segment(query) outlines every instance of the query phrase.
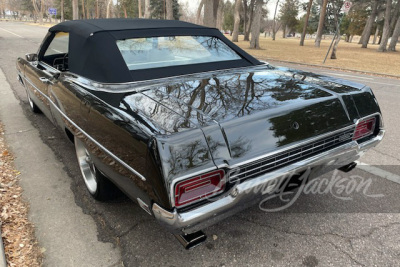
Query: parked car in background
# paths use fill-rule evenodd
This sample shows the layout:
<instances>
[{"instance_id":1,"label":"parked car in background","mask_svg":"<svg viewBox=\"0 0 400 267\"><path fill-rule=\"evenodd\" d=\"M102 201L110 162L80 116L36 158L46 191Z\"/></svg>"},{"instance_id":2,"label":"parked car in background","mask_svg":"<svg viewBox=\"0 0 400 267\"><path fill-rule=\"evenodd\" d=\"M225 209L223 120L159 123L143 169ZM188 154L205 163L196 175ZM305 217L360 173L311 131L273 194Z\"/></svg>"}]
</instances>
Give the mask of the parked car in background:
<instances>
[{"instance_id":1,"label":"parked car in background","mask_svg":"<svg viewBox=\"0 0 400 267\"><path fill-rule=\"evenodd\" d=\"M106 200L115 196L120 190L140 205L142 209L173 233L188 249L206 240L201 230L259 201L265 193L256 189L264 187L292 172L301 174L308 169L310 177L330 171L332 166L349 171L355 166L354 162L366 151L379 143L384 135L382 116L376 98L369 87L347 81L285 68L278 68L254 58L232 43L218 30L179 21L132 19L101 19L63 22L51 28L37 52L17 59L18 78L26 89L29 105L34 112L41 112L63 131L75 146L77 159L88 192L97 200Z\"/></svg>"}]
</instances>

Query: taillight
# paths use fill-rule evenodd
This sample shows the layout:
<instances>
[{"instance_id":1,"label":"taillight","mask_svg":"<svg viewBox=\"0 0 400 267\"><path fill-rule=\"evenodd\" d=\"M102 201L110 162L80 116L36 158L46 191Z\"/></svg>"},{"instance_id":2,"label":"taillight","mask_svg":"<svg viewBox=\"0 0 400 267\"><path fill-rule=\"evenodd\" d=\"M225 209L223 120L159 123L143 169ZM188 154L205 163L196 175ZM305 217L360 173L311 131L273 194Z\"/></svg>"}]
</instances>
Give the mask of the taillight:
<instances>
[{"instance_id":1,"label":"taillight","mask_svg":"<svg viewBox=\"0 0 400 267\"><path fill-rule=\"evenodd\" d=\"M175 206L178 207L184 206L202 199L216 195L220 193L224 190L226 182L225 176L225 172L222 170L218 170L212 172L197 176L177 183L175 187Z\"/></svg>"},{"instance_id":2,"label":"taillight","mask_svg":"<svg viewBox=\"0 0 400 267\"><path fill-rule=\"evenodd\" d=\"M371 118L366 119L359 122L358 123L356 126L356 128L353 135L353 140L357 140L372 134L373 133L375 129L376 119L375 117L371 117Z\"/></svg>"}]
</instances>

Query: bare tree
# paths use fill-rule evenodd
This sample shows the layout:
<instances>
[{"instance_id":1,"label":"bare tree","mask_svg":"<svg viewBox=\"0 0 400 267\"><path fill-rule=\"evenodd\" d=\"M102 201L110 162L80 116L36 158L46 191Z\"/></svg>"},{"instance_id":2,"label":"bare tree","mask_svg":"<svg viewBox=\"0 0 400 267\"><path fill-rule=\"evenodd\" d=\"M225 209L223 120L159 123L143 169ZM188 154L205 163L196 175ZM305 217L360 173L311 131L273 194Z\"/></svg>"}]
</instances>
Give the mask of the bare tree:
<instances>
[{"instance_id":1,"label":"bare tree","mask_svg":"<svg viewBox=\"0 0 400 267\"><path fill-rule=\"evenodd\" d=\"M337 59L336 52L337 52L337 48L341 39L340 28L339 15L340 11L340 7L336 6L335 3L335 2L332 3L333 7L334 19L335 21L337 33L336 32L335 39L336 37L335 43L332 49L331 58L332 59Z\"/></svg>"},{"instance_id":2,"label":"bare tree","mask_svg":"<svg viewBox=\"0 0 400 267\"><path fill-rule=\"evenodd\" d=\"M216 27L217 16L219 3L219 0L204 0L204 9L203 24L208 27Z\"/></svg>"},{"instance_id":3,"label":"bare tree","mask_svg":"<svg viewBox=\"0 0 400 267\"><path fill-rule=\"evenodd\" d=\"M263 3L264 5L263 0L258 0L256 1L255 12L254 17L251 29L251 36L250 45L250 49L260 49L259 40L261 24L262 11Z\"/></svg>"},{"instance_id":4,"label":"bare tree","mask_svg":"<svg viewBox=\"0 0 400 267\"><path fill-rule=\"evenodd\" d=\"M43 24L43 14L41 6L43 5L38 6L37 0L32 0L32 2L36 15L39 19L39 24Z\"/></svg>"},{"instance_id":5,"label":"bare tree","mask_svg":"<svg viewBox=\"0 0 400 267\"><path fill-rule=\"evenodd\" d=\"M60 3L60 8L61 10L60 9L61 17L61 22L64 22L64 0L61 0Z\"/></svg>"},{"instance_id":6,"label":"bare tree","mask_svg":"<svg viewBox=\"0 0 400 267\"><path fill-rule=\"evenodd\" d=\"M307 11L304 24L302 35L301 34L300 46L304 46L304 42L308 25L310 14L311 9L313 0L309 0L308 6L307 7Z\"/></svg>"},{"instance_id":7,"label":"bare tree","mask_svg":"<svg viewBox=\"0 0 400 267\"><path fill-rule=\"evenodd\" d=\"M143 14L142 13L142 0L138 0L138 17L141 18L142 18Z\"/></svg>"},{"instance_id":8,"label":"bare tree","mask_svg":"<svg viewBox=\"0 0 400 267\"><path fill-rule=\"evenodd\" d=\"M166 12L167 16L166 19L168 20L172 20L174 19L173 12L173 4L172 0L166 0Z\"/></svg>"},{"instance_id":9,"label":"bare tree","mask_svg":"<svg viewBox=\"0 0 400 267\"><path fill-rule=\"evenodd\" d=\"M144 13L144 17L146 18L150 18L151 16L150 4L150 0L145 0L145 4L144 9L145 7Z\"/></svg>"},{"instance_id":10,"label":"bare tree","mask_svg":"<svg viewBox=\"0 0 400 267\"><path fill-rule=\"evenodd\" d=\"M79 19L79 7L78 0L72 0L72 6L73 20L75 20Z\"/></svg>"},{"instance_id":11,"label":"bare tree","mask_svg":"<svg viewBox=\"0 0 400 267\"><path fill-rule=\"evenodd\" d=\"M387 45L390 33L390 20L392 4L392 0L387 0L386 2L386 6L385 17L384 26L382 36L382 40L380 45L378 49L379 52L386 52L387 50Z\"/></svg>"},{"instance_id":12,"label":"bare tree","mask_svg":"<svg viewBox=\"0 0 400 267\"><path fill-rule=\"evenodd\" d=\"M272 40L275 41L276 37L276 31L277 33L276 24L276 16L279 3L279 0L277 0L275 9L274 14L273 20L272 33Z\"/></svg>"},{"instance_id":13,"label":"bare tree","mask_svg":"<svg viewBox=\"0 0 400 267\"><path fill-rule=\"evenodd\" d=\"M240 16L241 4L241 0L236 0L235 4L234 19L234 27L232 35L232 41L234 42L238 42L239 29L240 23Z\"/></svg>"},{"instance_id":14,"label":"bare tree","mask_svg":"<svg viewBox=\"0 0 400 267\"><path fill-rule=\"evenodd\" d=\"M247 8L249 12L249 15L248 22L245 27L244 38L245 41L249 41L249 39L251 27L253 20L255 5L255 0L251 0L250 4ZM244 18L246 22L246 14L244 17ZM246 0L243 1L246 2Z\"/></svg>"},{"instance_id":15,"label":"bare tree","mask_svg":"<svg viewBox=\"0 0 400 267\"><path fill-rule=\"evenodd\" d=\"M106 18L110 18L111 16L111 10L112 0L108 0L106 8Z\"/></svg>"},{"instance_id":16,"label":"bare tree","mask_svg":"<svg viewBox=\"0 0 400 267\"><path fill-rule=\"evenodd\" d=\"M397 19L398 14L399 16L400 8L400 1L397 1L397 3L392 15L392 17L390 25L390 32L393 32Z\"/></svg>"},{"instance_id":17,"label":"bare tree","mask_svg":"<svg viewBox=\"0 0 400 267\"><path fill-rule=\"evenodd\" d=\"M367 48L369 40L370 40L371 33L372 27L375 21L378 11L378 0L374 0L373 2L371 15L370 15L369 19L368 19L361 38L360 41L361 45L362 43L362 48Z\"/></svg>"},{"instance_id":18,"label":"bare tree","mask_svg":"<svg viewBox=\"0 0 400 267\"><path fill-rule=\"evenodd\" d=\"M222 26L224 17L224 7L225 5L224 0L219 0L218 10L217 12L217 16L216 27L221 30L222 30Z\"/></svg>"},{"instance_id":19,"label":"bare tree","mask_svg":"<svg viewBox=\"0 0 400 267\"><path fill-rule=\"evenodd\" d=\"M320 16L317 33L315 41L315 45L316 47L320 47L320 45L324 28L324 24L325 20L327 6L328 0L323 0L323 2L321 6Z\"/></svg>"},{"instance_id":20,"label":"bare tree","mask_svg":"<svg viewBox=\"0 0 400 267\"><path fill-rule=\"evenodd\" d=\"M396 51L396 47L400 34L400 15L397 20L397 22L394 29L390 44L388 50L391 51Z\"/></svg>"},{"instance_id":21,"label":"bare tree","mask_svg":"<svg viewBox=\"0 0 400 267\"><path fill-rule=\"evenodd\" d=\"M197 10L196 21L197 24L202 24L201 17L201 12L204 6L205 0L201 0L199 4L199 6Z\"/></svg>"},{"instance_id":22,"label":"bare tree","mask_svg":"<svg viewBox=\"0 0 400 267\"><path fill-rule=\"evenodd\" d=\"M85 19L86 18L85 9L85 5L84 0L81 0L82 10L82 18Z\"/></svg>"}]
</instances>

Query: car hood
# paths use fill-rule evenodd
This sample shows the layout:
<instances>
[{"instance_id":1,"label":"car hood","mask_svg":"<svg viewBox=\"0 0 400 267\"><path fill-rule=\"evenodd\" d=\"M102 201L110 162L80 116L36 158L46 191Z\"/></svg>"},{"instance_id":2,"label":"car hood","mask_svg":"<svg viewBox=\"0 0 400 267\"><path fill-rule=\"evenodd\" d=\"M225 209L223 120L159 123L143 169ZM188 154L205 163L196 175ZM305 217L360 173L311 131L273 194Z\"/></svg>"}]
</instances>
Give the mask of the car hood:
<instances>
[{"instance_id":1,"label":"car hood","mask_svg":"<svg viewBox=\"0 0 400 267\"><path fill-rule=\"evenodd\" d=\"M162 158L171 160L172 154L179 150L178 157L182 164L169 164L165 175L178 175L191 168L204 168L207 161L212 159L217 166L238 164L300 141L352 125L359 115L351 95L363 93L364 85L329 77L283 68L276 68L264 65L260 67L201 74L189 77L171 79L164 83L157 83L147 86L142 90L124 94L119 104L119 108L141 118L157 132Z\"/></svg>"}]
</instances>

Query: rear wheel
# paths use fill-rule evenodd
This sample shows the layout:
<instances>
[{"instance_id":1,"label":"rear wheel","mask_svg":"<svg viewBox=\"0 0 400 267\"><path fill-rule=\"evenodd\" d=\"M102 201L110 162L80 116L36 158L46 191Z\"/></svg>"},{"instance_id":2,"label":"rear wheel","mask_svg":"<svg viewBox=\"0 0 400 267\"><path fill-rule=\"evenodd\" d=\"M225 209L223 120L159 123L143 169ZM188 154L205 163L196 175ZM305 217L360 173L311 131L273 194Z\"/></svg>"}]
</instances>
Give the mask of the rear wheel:
<instances>
[{"instance_id":1,"label":"rear wheel","mask_svg":"<svg viewBox=\"0 0 400 267\"><path fill-rule=\"evenodd\" d=\"M27 95L28 103L32 112L37 113L41 113L41 111L37 106L32 100L28 92L27 91Z\"/></svg>"},{"instance_id":2,"label":"rear wheel","mask_svg":"<svg viewBox=\"0 0 400 267\"><path fill-rule=\"evenodd\" d=\"M74 137L74 141L78 163L87 189L94 199L102 201L114 199L120 195L120 190L103 174L97 169L93 161L93 158L84 145L83 142L76 137Z\"/></svg>"}]
</instances>

